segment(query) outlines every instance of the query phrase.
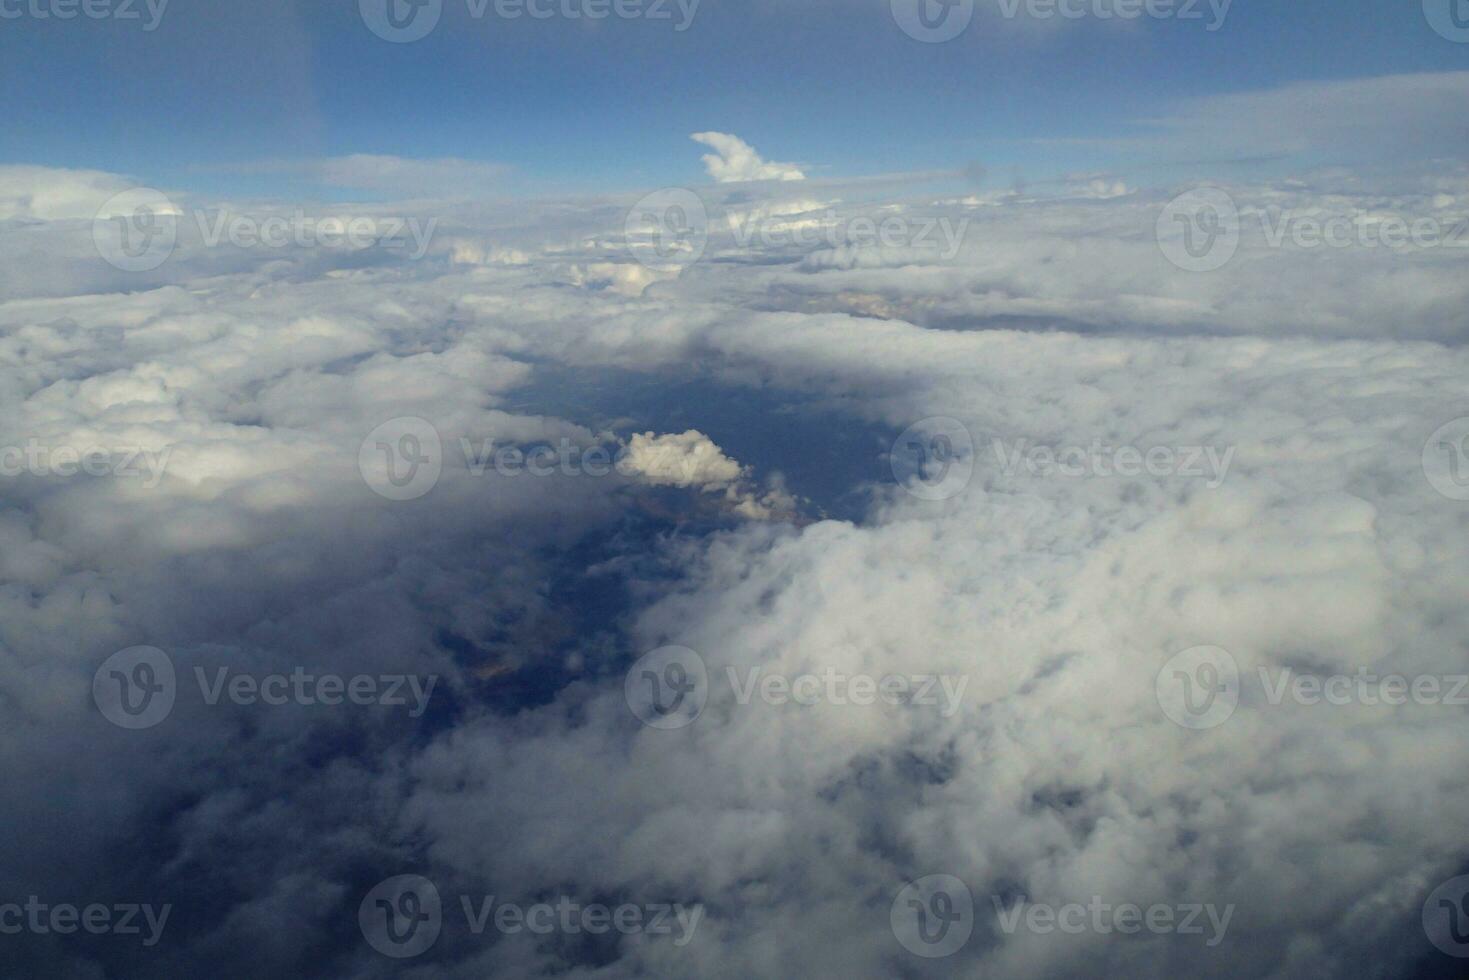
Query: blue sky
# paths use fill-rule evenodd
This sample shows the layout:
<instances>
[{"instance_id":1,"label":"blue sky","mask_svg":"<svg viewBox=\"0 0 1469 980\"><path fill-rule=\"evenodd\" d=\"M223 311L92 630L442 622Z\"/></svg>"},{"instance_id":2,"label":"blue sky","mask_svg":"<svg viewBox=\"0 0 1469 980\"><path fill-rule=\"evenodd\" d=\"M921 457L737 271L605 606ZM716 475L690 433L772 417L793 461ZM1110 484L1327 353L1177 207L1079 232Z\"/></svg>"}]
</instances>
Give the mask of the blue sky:
<instances>
[{"instance_id":1,"label":"blue sky","mask_svg":"<svg viewBox=\"0 0 1469 980\"><path fill-rule=\"evenodd\" d=\"M171 0L152 33L137 21L0 19L0 79L12 95L0 141L0 162L116 171L176 187L245 194L281 192L302 179L290 162L359 154L480 161L506 168L494 191L510 195L623 190L702 179L699 152L687 135L706 130L736 133L769 158L800 163L812 177L958 168L980 160L999 178L1045 179L1068 171L1104 169L1138 175L1191 154L1117 145L1152 130L1140 121L1173 114L1180 101L1277 88L1291 83L1469 69L1469 45L1445 40L1428 28L1419 0L1237 0L1215 33L1203 21L1138 20L1125 27L1091 18L1038 25L979 13L964 33L948 43L922 44L900 32L885 0L703 0L685 32L671 20L472 19L463 0L447 0L437 30L414 44L388 44L367 30L356 2ZM1225 172L1253 154L1209 146L1189 164ZM8 12L55 0L3 0Z\"/></svg>"}]
</instances>

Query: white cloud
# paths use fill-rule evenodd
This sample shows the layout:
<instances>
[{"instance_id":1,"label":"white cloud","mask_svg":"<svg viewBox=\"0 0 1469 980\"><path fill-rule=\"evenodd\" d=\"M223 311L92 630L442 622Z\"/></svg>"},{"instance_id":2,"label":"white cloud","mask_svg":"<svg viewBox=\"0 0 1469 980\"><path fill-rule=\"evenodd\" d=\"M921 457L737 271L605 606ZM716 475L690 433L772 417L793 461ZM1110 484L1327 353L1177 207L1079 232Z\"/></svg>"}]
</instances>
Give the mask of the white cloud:
<instances>
[{"instance_id":1,"label":"white cloud","mask_svg":"<svg viewBox=\"0 0 1469 980\"><path fill-rule=\"evenodd\" d=\"M1164 197L1092 188L1089 174L1057 200L1015 195L963 204L830 202L834 222L888 215L913 223L902 243L739 244L716 212L708 258L676 275L650 277L617 246L622 209L600 201L416 214L459 222L420 262L298 249L219 256L193 238L153 274L100 269L85 222L0 228L0 447L81 445L171 452L161 483L29 473L0 479L0 695L12 716L0 776L28 791L1 795L0 883L8 894L206 896L150 969L183 976L230 955L282 974L374 975L383 962L354 933L364 879L418 869L439 881L453 909L461 892L706 904L706 919L683 949L649 936L602 946L450 933L416 965L446 978L536 974L1079 977L1394 975L1428 952L1418 919L1425 895L1464 865L1465 763L1462 708L1274 707L1253 695L1218 729L1190 733L1168 721L1154 697L1157 672L1178 649L1208 643L1229 649L1242 668L1421 674L1465 671L1468 512L1430 487L1419 458L1428 435L1462 408L1468 362L1463 264L1443 254L1281 248L1252 233L1225 269L1192 275L1167 264L1152 237ZM120 734L87 706L92 673L109 653L142 642L167 648L181 666L440 674L443 697L420 725L384 712L180 704L164 728ZM982 917L1001 893L1044 902L1210 902L1237 906L1225 943L1203 952L1186 937L1003 934L987 918L963 951L931 968L903 951L888 927L890 904L905 880L941 871L967 881ZM956 714L898 705L741 703L727 677L830 671L876 675L937 674L967 679ZM1350 174L1229 189L1241 206L1461 219L1462 176L1446 173L1390 192ZM1092 445L1233 450L1222 484L1172 474L1062 476L1007 467L999 447ZM637 654L673 642L699 651L715 684L701 718L678 732L643 729L624 703L624 671ZM961 421L975 441L968 487L943 502L918 499L892 485L887 454L898 431L937 415ZM383 500L357 471L366 434L401 415L431 420L443 448L439 483L420 501ZM628 446L631 474L502 474L483 464L492 448ZM25 946L16 959L31 974L108 972L111 949L82 947L83 963ZM973 218L953 255L926 246L919 228ZM806 212L743 196L734 208L799 224ZM149 838L144 858L115 844Z\"/></svg>"},{"instance_id":2,"label":"white cloud","mask_svg":"<svg viewBox=\"0 0 1469 980\"><path fill-rule=\"evenodd\" d=\"M715 153L702 156L708 175L718 183L761 181L791 181L804 180L806 175L794 164L768 162L761 158L751 146L736 136L715 132L692 133L691 138L714 149Z\"/></svg>"},{"instance_id":3,"label":"white cloud","mask_svg":"<svg viewBox=\"0 0 1469 980\"><path fill-rule=\"evenodd\" d=\"M1461 159L1469 147L1463 128L1444 125L1443 120L1462 117L1469 109L1469 71L1385 75L1367 78L1293 83L1275 88L1180 99L1163 115L1137 120L1143 135L1094 139L1061 138L1039 141L1132 151L1156 166L1161 158L1192 162L1204 159L1227 161L1290 157L1312 158L1328 152L1333 159L1358 163L1388 161L1415 169L1436 158Z\"/></svg>"},{"instance_id":4,"label":"white cloud","mask_svg":"<svg viewBox=\"0 0 1469 980\"><path fill-rule=\"evenodd\" d=\"M704 434L691 430L685 433L656 436L652 433L634 434L627 443L626 466L629 471L656 485L721 489L739 479L742 473L741 465L728 457Z\"/></svg>"},{"instance_id":5,"label":"white cloud","mask_svg":"<svg viewBox=\"0 0 1469 980\"><path fill-rule=\"evenodd\" d=\"M0 165L0 219L26 219L41 220L92 219L108 199L136 184L126 178L113 174L90 170L70 170L30 166Z\"/></svg>"}]
</instances>

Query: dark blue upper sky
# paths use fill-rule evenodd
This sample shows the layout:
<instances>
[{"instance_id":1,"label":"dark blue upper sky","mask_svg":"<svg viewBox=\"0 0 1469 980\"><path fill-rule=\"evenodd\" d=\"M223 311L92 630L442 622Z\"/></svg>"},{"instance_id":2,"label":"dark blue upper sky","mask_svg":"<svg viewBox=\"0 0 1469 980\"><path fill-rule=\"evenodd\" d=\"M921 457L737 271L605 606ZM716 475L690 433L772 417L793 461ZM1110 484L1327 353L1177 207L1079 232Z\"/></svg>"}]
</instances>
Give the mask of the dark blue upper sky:
<instances>
[{"instance_id":1,"label":"dark blue upper sky","mask_svg":"<svg viewBox=\"0 0 1469 980\"><path fill-rule=\"evenodd\" d=\"M109 170L184 187L267 193L292 180L287 162L362 153L417 158L451 157L506 165L506 194L616 190L700 179L699 149L687 140L692 131L736 133L770 158L803 164L812 177L960 167L972 161L1038 178L1070 170L1147 164L1112 143L1138 134L1181 99L1274 88L1292 82L1469 69L1469 45L1445 40L1428 27L1420 0L1236 0L1217 32L1199 20L1017 22L981 12L963 34L948 43L922 44L899 31L886 0L702 0L688 29L678 33L676 5L669 20L600 20L472 18L465 0L444 0L443 18L431 35L413 44L386 43L367 29L356 0L170 0L155 31L144 31L146 0L135 0L143 20L36 18L29 11L57 0L0 0L0 9L24 15L0 20L0 75L11 98L0 138L0 162Z\"/></svg>"}]
</instances>

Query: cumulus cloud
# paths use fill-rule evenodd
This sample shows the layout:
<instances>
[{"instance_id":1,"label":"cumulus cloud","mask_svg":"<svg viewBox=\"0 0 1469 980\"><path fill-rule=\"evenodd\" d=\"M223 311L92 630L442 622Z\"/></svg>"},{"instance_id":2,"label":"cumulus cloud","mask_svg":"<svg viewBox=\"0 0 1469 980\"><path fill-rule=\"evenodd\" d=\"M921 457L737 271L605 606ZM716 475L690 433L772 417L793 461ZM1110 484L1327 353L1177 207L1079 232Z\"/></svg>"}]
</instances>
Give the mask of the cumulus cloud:
<instances>
[{"instance_id":1,"label":"cumulus cloud","mask_svg":"<svg viewBox=\"0 0 1469 980\"><path fill-rule=\"evenodd\" d=\"M698 489L706 493L720 491L732 512L746 518L764 520L779 516L793 516L798 501L778 485L761 494L751 487L747 469L729 457L703 433L692 430L679 434L638 433L629 438L622 466L629 475L655 486L670 486Z\"/></svg>"},{"instance_id":2,"label":"cumulus cloud","mask_svg":"<svg viewBox=\"0 0 1469 980\"><path fill-rule=\"evenodd\" d=\"M690 135L693 140L711 147L716 152L703 155L702 159L710 177L719 183L759 181L796 181L805 179L805 175L797 165L764 161L749 144L734 135L715 132L703 132Z\"/></svg>"},{"instance_id":3,"label":"cumulus cloud","mask_svg":"<svg viewBox=\"0 0 1469 980\"><path fill-rule=\"evenodd\" d=\"M667 485L685 487L723 488L741 477L741 468L737 462L729 458L704 434L691 430L685 433L656 436L652 433L635 434L628 442L626 464L629 471L656 485Z\"/></svg>"}]
</instances>

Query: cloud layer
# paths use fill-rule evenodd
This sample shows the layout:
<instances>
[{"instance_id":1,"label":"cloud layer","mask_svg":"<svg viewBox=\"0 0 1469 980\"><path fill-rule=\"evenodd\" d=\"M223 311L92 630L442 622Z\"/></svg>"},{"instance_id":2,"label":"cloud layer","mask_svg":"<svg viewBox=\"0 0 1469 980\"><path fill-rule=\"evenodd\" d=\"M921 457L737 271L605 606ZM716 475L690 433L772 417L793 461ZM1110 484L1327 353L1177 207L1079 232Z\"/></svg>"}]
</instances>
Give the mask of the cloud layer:
<instances>
[{"instance_id":1,"label":"cloud layer","mask_svg":"<svg viewBox=\"0 0 1469 980\"><path fill-rule=\"evenodd\" d=\"M177 245L157 268L129 273L100 259L86 202L127 182L109 176L7 171L0 244L0 693L12 724L0 771L17 792L0 799L0 896L173 904L160 942L29 932L7 947L20 971L62 977L288 974L306 976L570 976L1397 977L1438 962L1419 920L1428 893L1464 868L1469 754L1459 705L1271 702L1278 676L1452 676L1469 671L1467 505L1443 493L1423 467L1435 430L1468 412L1464 260L1449 248L1313 247L1271 237L1276 214L1459 223L1469 212L1469 179L1453 170L1384 185L1344 172L1225 189L1243 220L1236 254L1209 273L1179 268L1159 240L1170 197L1089 175L1045 196L1012 191L940 199L725 185L800 178L733 137L699 134L714 150L701 261L649 269L626 239L627 201L322 209L303 218L438 219L421 259L389 246L208 244L191 218L214 203L182 201ZM688 943L652 931L598 934L469 929L459 900L492 894L499 900L702 908ZM1091 902L1233 908L1218 945L1192 934L1007 930L997 908ZM217 674L436 677L427 709L206 697ZM407 873L433 881L446 910L437 943L409 961L385 958L359 926L359 907L381 881ZM141 645L163 651L180 679L171 714L152 728L121 730L93 702L93 678L110 656ZM892 923L905 884L941 873L973 893L972 936L944 960L913 955ZM1202 646L1226 651L1241 680L1233 714L1207 729L1176 724L1159 686L1176 654ZM640 657L671 646L694 652L705 673L697 718L677 728L646 725L637 713ZM849 696L856 678L906 680L914 696L864 704ZM751 691L810 675L811 703ZM101 475L64 471L65 449L101 452Z\"/></svg>"}]
</instances>

